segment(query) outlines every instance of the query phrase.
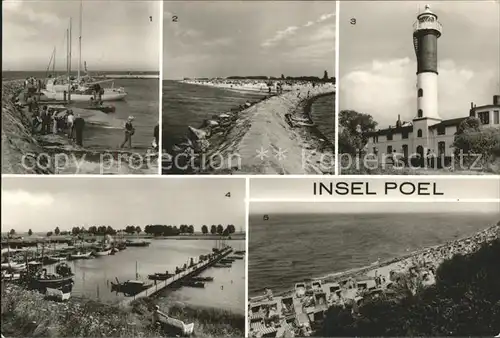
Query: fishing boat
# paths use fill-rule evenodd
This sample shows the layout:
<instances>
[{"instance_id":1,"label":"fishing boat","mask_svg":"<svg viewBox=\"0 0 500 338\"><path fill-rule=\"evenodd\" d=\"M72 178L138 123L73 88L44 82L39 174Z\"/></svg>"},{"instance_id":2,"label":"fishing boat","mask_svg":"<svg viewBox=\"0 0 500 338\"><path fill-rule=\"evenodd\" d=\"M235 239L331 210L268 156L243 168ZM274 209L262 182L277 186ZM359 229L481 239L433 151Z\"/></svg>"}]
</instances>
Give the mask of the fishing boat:
<instances>
[{"instance_id":1,"label":"fishing boat","mask_svg":"<svg viewBox=\"0 0 500 338\"><path fill-rule=\"evenodd\" d=\"M101 256L106 256L111 254L112 248L110 247L109 247L106 246L98 248L95 252L94 250L93 254L98 257Z\"/></svg>"},{"instance_id":2,"label":"fishing boat","mask_svg":"<svg viewBox=\"0 0 500 338\"><path fill-rule=\"evenodd\" d=\"M213 281L214 279L214 277L191 277L190 279L194 281L206 282Z\"/></svg>"},{"instance_id":3,"label":"fishing boat","mask_svg":"<svg viewBox=\"0 0 500 338\"><path fill-rule=\"evenodd\" d=\"M182 286L189 287L203 288L205 287L205 283L203 282L196 281L189 279L182 281L181 284Z\"/></svg>"},{"instance_id":4,"label":"fishing boat","mask_svg":"<svg viewBox=\"0 0 500 338\"><path fill-rule=\"evenodd\" d=\"M175 275L167 272L165 273L156 273L148 275L148 279L153 280L165 280Z\"/></svg>"},{"instance_id":5,"label":"fishing boat","mask_svg":"<svg viewBox=\"0 0 500 338\"><path fill-rule=\"evenodd\" d=\"M295 291L296 297L300 298L304 296L305 296L306 290L306 284L304 283L296 283L295 286Z\"/></svg>"},{"instance_id":6,"label":"fishing boat","mask_svg":"<svg viewBox=\"0 0 500 338\"><path fill-rule=\"evenodd\" d=\"M141 292L142 291L152 286L152 284L147 284L143 281L137 280L129 280L125 282L122 283L121 284L117 278L117 283L111 282L111 291L120 292L127 296L131 296Z\"/></svg>"},{"instance_id":7,"label":"fishing boat","mask_svg":"<svg viewBox=\"0 0 500 338\"><path fill-rule=\"evenodd\" d=\"M44 291L47 287L52 288L59 288L69 284L73 284L73 279L74 275L72 272L70 267L65 263L62 263L56 266L55 273L48 273L46 268L43 269L32 278L32 282L33 286Z\"/></svg>"},{"instance_id":8,"label":"fishing boat","mask_svg":"<svg viewBox=\"0 0 500 338\"><path fill-rule=\"evenodd\" d=\"M231 266L231 264L214 264L213 267L216 268L230 268Z\"/></svg>"},{"instance_id":9,"label":"fishing boat","mask_svg":"<svg viewBox=\"0 0 500 338\"><path fill-rule=\"evenodd\" d=\"M116 109L115 108L114 106L106 105L90 105L88 106L87 106L83 109L91 110L95 110L100 111L107 114L112 113L114 113Z\"/></svg>"},{"instance_id":10,"label":"fishing boat","mask_svg":"<svg viewBox=\"0 0 500 338\"><path fill-rule=\"evenodd\" d=\"M126 246L129 247L146 247L150 245L151 243L147 241L137 241L127 240L126 242Z\"/></svg>"},{"instance_id":11,"label":"fishing boat","mask_svg":"<svg viewBox=\"0 0 500 338\"><path fill-rule=\"evenodd\" d=\"M43 262L45 264L50 264L59 263L66 260L68 258L65 256L45 256Z\"/></svg>"},{"instance_id":12,"label":"fishing boat","mask_svg":"<svg viewBox=\"0 0 500 338\"><path fill-rule=\"evenodd\" d=\"M79 33L78 58L78 74L76 80L71 78L71 66L72 22L71 17L69 28L66 35L67 39L68 52L66 56L67 58L67 80L62 80L61 83L57 83L58 79L49 78L46 83L45 88L41 91L49 100L83 102L90 102L91 100L108 101L117 101L125 99L127 94L123 88L114 88L114 84L113 80L109 80L93 81L89 76L85 77L81 77L81 63L82 41L82 23L83 1L80 1ZM100 84L105 82L113 82L112 88L101 88ZM54 65L55 63L55 48L54 50Z\"/></svg>"},{"instance_id":13,"label":"fishing boat","mask_svg":"<svg viewBox=\"0 0 500 338\"><path fill-rule=\"evenodd\" d=\"M242 256L231 256L227 258L230 259L234 261L235 260L241 260L245 258Z\"/></svg>"},{"instance_id":14,"label":"fishing boat","mask_svg":"<svg viewBox=\"0 0 500 338\"><path fill-rule=\"evenodd\" d=\"M235 251L234 254L241 255L245 255L246 251L244 250L237 250L239 251Z\"/></svg>"},{"instance_id":15,"label":"fishing boat","mask_svg":"<svg viewBox=\"0 0 500 338\"><path fill-rule=\"evenodd\" d=\"M70 254L69 258L70 260L87 259L91 257L92 252L82 252L78 251L78 252L74 254Z\"/></svg>"},{"instance_id":16,"label":"fishing boat","mask_svg":"<svg viewBox=\"0 0 500 338\"><path fill-rule=\"evenodd\" d=\"M12 272L18 272L26 269L26 264L24 263L6 262L8 263L2 263L1 266L1 270L6 270Z\"/></svg>"}]
</instances>

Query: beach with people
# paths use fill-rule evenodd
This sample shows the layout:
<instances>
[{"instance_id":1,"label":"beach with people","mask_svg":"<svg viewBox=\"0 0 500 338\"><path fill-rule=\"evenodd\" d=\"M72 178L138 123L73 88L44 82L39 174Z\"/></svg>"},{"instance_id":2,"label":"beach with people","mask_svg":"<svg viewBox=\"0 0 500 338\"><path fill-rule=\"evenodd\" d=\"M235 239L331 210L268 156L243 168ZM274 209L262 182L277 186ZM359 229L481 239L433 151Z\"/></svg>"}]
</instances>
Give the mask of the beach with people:
<instances>
[{"instance_id":1,"label":"beach with people","mask_svg":"<svg viewBox=\"0 0 500 338\"><path fill-rule=\"evenodd\" d=\"M310 115L311 104L319 97L331 95L333 100L335 85L330 81L290 80L227 79L186 79L180 82L185 84L215 88L232 91L260 93L261 97L247 100L243 103L219 113L213 112L211 118L204 119L201 125L188 126L185 139L163 153L163 163L164 173L171 171L174 163L179 167L184 167L184 173L221 174L334 174L334 143L319 131L316 124L324 121L313 121ZM331 124L335 121L331 111ZM181 155L183 159L180 165L178 159Z\"/></svg>"}]
</instances>

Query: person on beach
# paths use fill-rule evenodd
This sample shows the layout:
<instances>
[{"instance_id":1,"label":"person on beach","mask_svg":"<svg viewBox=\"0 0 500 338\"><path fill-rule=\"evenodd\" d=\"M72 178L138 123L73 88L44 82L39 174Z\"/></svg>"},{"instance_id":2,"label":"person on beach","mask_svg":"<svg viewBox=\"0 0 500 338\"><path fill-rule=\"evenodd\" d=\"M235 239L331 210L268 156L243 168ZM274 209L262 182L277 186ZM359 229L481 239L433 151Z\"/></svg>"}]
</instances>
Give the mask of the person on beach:
<instances>
[{"instance_id":1,"label":"person on beach","mask_svg":"<svg viewBox=\"0 0 500 338\"><path fill-rule=\"evenodd\" d=\"M157 124L154 129L154 136L153 147L156 151L158 149L159 145L159 124Z\"/></svg>"},{"instance_id":2,"label":"person on beach","mask_svg":"<svg viewBox=\"0 0 500 338\"><path fill-rule=\"evenodd\" d=\"M128 146L130 150L132 147L132 136L135 132L135 129L132 123L132 122L134 119L134 117L133 116L129 116L129 118L128 118L124 128L125 138L123 142L120 147L121 148L123 148L128 142Z\"/></svg>"},{"instance_id":3,"label":"person on beach","mask_svg":"<svg viewBox=\"0 0 500 338\"><path fill-rule=\"evenodd\" d=\"M58 132L58 123L57 112L55 111L53 111L51 117L52 134L56 135Z\"/></svg>"},{"instance_id":4,"label":"person on beach","mask_svg":"<svg viewBox=\"0 0 500 338\"><path fill-rule=\"evenodd\" d=\"M42 122L40 123L42 124L41 129L41 134L43 135L47 134L50 130L50 119L51 109L45 109L42 111L41 118Z\"/></svg>"},{"instance_id":5,"label":"person on beach","mask_svg":"<svg viewBox=\"0 0 500 338\"><path fill-rule=\"evenodd\" d=\"M76 143L77 145L82 147L83 145L83 132L85 123L84 119L79 115L81 114L77 114L75 119L74 120L73 125L74 123L74 128L76 136Z\"/></svg>"},{"instance_id":6,"label":"person on beach","mask_svg":"<svg viewBox=\"0 0 500 338\"><path fill-rule=\"evenodd\" d=\"M75 118L72 110L69 110L66 119L67 133L68 139L73 139L74 129L74 122Z\"/></svg>"}]
</instances>

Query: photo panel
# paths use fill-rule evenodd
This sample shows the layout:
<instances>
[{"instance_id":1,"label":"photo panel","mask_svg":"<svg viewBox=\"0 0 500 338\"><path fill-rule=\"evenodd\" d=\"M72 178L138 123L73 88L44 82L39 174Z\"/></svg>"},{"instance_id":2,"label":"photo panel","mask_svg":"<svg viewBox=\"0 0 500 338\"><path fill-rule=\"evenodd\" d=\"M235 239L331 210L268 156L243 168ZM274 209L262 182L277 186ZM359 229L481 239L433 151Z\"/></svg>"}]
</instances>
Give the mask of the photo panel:
<instances>
[{"instance_id":1,"label":"photo panel","mask_svg":"<svg viewBox=\"0 0 500 338\"><path fill-rule=\"evenodd\" d=\"M223 334L233 337L243 337L245 332L246 266L246 225L245 180L231 178L209 179L201 178L119 177L114 178L100 177L17 177L2 178L2 306L2 333L5 337L34 336L41 331L52 337L70 337L124 336L131 337L191 336L211 337Z\"/></svg>"},{"instance_id":2,"label":"photo panel","mask_svg":"<svg viewBox=\"0 0 500 338\"><path fill-rule=\"evenodd\" d=\"M384 202L380 200L369 202L350 201L325 203L303 202L251 202L249 219L248 316L248 337L274 336L278 337L311 336L328 337L385 336L496 336L499 327L498 258L500 254L500 202L451 202Z\"/></svg>"},{"instance_id":3,"label":"photo panel","mask_svg":"<svg viewBox=\"0 0 500 338\"><path fill-rule=\"evenodd\" d=\"M163 46L162 145L162 174L335 174L335 82L336 1L164 1Z\"/></svg>"},{"instance_id":4,"label":"photo panel","mask_svg":"<svg viewBox=\"0 0 500 338\"><path fill-rule=\"evenodd\" d=\"M8 0L2 2L3 15L2 68L2 174L158 174L160 102L160 67L161 1L54 1L22 1Z\"/></svg>"},{"instance_id":5,"label":"photo panel","mask_svg":"<svg viewBox=\"0 0 500 338\"><path fill-rule=\"evenodd\" d=\"M428 5L421 1L345 1L340 4L341 17L339 23L340 46L339 51L340 92L339 97L339 167L342 174L355 174L396 175L407 174L430 175L453 174L457 175L500 174L500 10L499 1L477 1L461 2L433 1Z\"/></svg>"}]
</instances>

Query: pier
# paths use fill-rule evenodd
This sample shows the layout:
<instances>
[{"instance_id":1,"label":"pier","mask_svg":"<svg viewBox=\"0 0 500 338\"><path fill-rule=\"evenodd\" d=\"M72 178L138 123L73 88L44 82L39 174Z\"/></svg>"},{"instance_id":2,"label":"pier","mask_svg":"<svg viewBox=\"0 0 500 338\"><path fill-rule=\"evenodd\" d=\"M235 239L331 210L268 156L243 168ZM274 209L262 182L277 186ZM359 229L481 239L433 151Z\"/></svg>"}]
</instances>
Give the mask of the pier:
<instances>
[{"instance_id":1,"label":"pier","mask_svg":"<svg viewBox=\"0 0 500 338\"><path fill-rule=\"evenodd\" d=\"M205 261L198 262L185 270L163 281L159 282L147 289L137 294L122 301L121 305L128 306L132 301L143 298L150 297L156 294L160 291L170 286L183 280L198 274L215 264L233 252L233 248L227 247L215 254L215 256Z\"/></svg>"},{"instance_id":2,"label":"pier","mask_svg":"<svg viewBox=\"0 0 500 338\"><path fill-rule=\"evenodd\" d=\"M118 74L111 74L109 75L105 75L104 78L109 79L159 79L159 75L147 74L132 75Z\"/></svg>"}]
</instances>

